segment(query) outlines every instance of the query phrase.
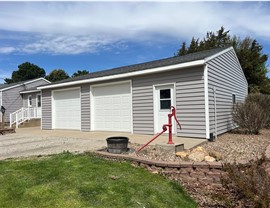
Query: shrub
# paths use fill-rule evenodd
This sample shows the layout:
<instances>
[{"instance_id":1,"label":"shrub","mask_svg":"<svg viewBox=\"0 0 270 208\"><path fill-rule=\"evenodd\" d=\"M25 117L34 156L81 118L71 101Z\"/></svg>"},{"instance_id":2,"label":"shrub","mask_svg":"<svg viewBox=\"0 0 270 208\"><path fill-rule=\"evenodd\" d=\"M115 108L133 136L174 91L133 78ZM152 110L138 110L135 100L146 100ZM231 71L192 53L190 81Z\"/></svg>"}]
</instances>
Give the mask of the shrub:
<instances>
[{"instance_id":1,"label":"shrub","mask_svg":"<svg viewBox=\"0 0 270 208\"><path fill-rule=\"evenodd\" d=\"M269 163L269 159L266 159L264 155L262 158L256 161L252 161L247 165L227 164L224 165L225 170L228 174L227 177L222 176L221 181L223 186L232 193L239 200L244 201L244 203L248 208L248 204L253 207L257 207L266 208L270 207L270 176L266 169L266 164Z\"/></svg>"},{"instance_id":2,"label":"shrub","mask_svg":"<svg viewBox=\"0 0 270 208\"><path fill-rule=\"evenodd\" d=\"M246 97L246 102L252 102L256 103L261 107L268 118L266 122L265 127L270 128L270 95L263 94L257 93L252 93L254 94L249 94L247 98Z\"/></svg>"},{"instance_id":3,"label":"shrub","mask_svg":"<svg viewBox=\"0 0 270 208\"><path fill-rule=\"evenodd\" d=\"M252 134L258 134L260 129L261 129L266 126L265 125L267 121L268 117L261 106L255 102L250 101L246 100L244 103L240 103L236 104L233 108L232 117L233 115L233 121L243 130L247 133Z\"/></svg>"}]
</instances>

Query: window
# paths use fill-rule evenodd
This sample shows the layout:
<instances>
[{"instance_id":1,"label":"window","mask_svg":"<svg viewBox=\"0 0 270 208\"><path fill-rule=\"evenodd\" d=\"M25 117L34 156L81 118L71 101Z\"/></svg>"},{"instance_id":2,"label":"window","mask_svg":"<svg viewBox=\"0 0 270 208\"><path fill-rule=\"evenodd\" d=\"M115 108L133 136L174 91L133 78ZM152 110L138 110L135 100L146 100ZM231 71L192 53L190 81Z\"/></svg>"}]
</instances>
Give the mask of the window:
<instances>
[{"instance_id":1,"label":"window","mask_svg":"<svg viewBox=\"0 0 270 208\"><path fill-rule=\"evenodd\" d=\"M32 95L29 95L28 98L28 107L32 107Z\"/></svg>"},{"instance_id":2,"label":"window","mask_svg":"<svg viewBox=\"0 0 270 208\"><path fill-rule=\"evenodd\" d=\"M160 107L161 111L163 109L170 109L171 105L171 90L169 89L161 89L160 92Z\"/></svg>"},{"instance_id":3,"label":"window","mask_svg":"<svg viewBox=\"0 0 270 208\"><path fill-rule=\"evenodd\" d=\"M41 107L41 95L39 93L37 96L37 107Z\"/></svg>"},{"instance_id":4,"label":"window","mask_svg":"<svg viewBox=\"0 0 270 208\"><path fill-rule=\"evenodd\" d=\"M236 95L234 94L232 94L232 104L236 104Z\"/></svg>"}]
</instances>

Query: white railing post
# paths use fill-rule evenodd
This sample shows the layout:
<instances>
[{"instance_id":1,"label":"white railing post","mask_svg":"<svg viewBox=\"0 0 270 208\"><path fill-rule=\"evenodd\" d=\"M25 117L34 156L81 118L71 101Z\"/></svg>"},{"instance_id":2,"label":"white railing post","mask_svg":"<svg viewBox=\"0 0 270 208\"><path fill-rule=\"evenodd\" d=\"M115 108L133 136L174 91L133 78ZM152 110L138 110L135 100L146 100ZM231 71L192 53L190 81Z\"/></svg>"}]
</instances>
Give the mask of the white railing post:
<instances>
[{"instance_id":1,"label":"white railing post","mask_svg":"<svg viewBox=\"0 0 270 208\"><path fill-rule=\"evenodd\" d=\"M28 108L28 120L29 120L31 115L30 114L30 108Z\"/></svg>"},{"instance_id":2,"label":"white railing post","mask_svg":"<svg viewBox=\"0 0 270 208\"><path fill-rule=\"evenodd\" d=\"M10 128L12 128L12 113L10 113Z\"/></svg>"},{"instance_id":3,"label":"white railing post","mask_svg":"<svg viewBox=\"0 0 270 208\"><path fill-rule=\"evenodd\" d=\"M16 113L16 128L18 128L18 113Z\"/></svg>"},{"instance_id":4,"label":"white railing post","mask_svg":"<svg viewBox=\"0 0 270 208\"><path fill-rule=\"evenodd\" d=\"M35 106L34 111L34 118L38 117L37 116L37 108Z\"/></svg>"},{"instance_id":5,"label":"white railing post","mask_svg":"<svg viewBox=\"0 0 270 208\"><path fill-rule=\"evenodd\" d=\"M21 115L22 118L22 121L24 121L24 108L21 109L22 113L22 117Z\"/></svg>"}]
</instances>

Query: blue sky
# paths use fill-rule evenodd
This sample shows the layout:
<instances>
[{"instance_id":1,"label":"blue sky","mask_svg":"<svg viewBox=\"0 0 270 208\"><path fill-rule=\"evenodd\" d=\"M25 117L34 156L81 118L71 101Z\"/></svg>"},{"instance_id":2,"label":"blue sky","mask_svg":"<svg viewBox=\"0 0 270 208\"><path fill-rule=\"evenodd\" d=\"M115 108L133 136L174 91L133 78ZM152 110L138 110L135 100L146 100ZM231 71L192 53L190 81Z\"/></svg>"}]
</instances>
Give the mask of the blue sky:
<instances>
[{"instance_id":1,"label":"blue sky","mask_svg":"<svg viewBox=\"0 0 270 208\"><path fill-rule=\"evenodd\" d=\"M0 83L3 83L3 78L10 77L12 72L17 69L18 65L26 61L33 63L45 69L47 74L54 69L63 69L72 75L74 71L85 69L91 72L173 56L183 40L189 42L192 37L204 37L207 31L217 31L222 25L229 30L231 35L243 37L249 36L258 40L264 47L264 53L270 54L270 2L194 2L190 3L182 2L99 2L0 2Z\"/></svg>"}]
</instances>

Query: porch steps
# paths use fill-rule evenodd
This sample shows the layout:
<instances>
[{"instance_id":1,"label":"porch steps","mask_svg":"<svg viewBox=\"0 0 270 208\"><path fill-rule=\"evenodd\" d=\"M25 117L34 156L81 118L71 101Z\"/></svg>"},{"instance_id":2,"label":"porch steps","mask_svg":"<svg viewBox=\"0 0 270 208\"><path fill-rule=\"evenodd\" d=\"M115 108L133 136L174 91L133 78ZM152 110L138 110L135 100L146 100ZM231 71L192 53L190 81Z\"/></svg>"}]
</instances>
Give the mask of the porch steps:
<instances>
[{"instance_id":1,"label":"porch steps","mask_svg":"<svg viewBox=\"0 0 270 208\"><path fill-rule=\"evenodd\" d=\"M27 120L20 124L19 127L20 128L35 127L42 125L41 124L41 119L30 119L32 120Z\"/></svg>"}]
</instances>

